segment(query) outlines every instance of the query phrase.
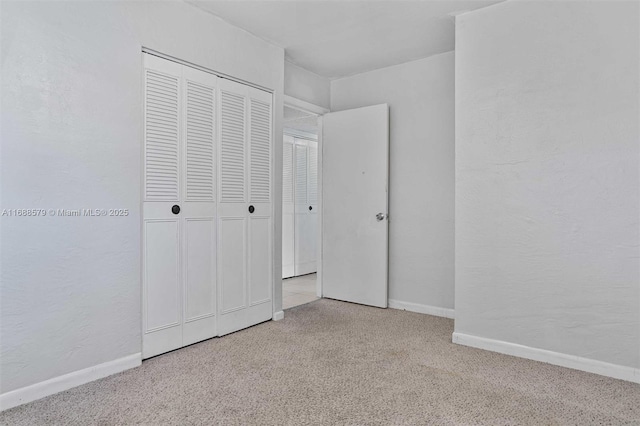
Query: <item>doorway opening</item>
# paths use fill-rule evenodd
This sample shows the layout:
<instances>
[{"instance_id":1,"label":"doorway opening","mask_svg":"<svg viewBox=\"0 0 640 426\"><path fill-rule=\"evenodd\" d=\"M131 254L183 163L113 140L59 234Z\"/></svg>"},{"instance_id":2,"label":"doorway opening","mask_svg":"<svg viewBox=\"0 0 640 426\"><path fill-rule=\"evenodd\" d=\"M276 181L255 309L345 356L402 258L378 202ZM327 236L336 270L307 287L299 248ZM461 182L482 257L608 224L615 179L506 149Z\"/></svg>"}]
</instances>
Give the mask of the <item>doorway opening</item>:
<instances>
[{"instance_id":1,"label":"doorway opening","mask_svg":"<svg viewBox=\"0 0 640 426\"><path fill-rule=\"evenodd\" d=\"M319 157L319 118L318 114L285 103L283 118L283 214L282 232L283 310L314 301L320 298L321 292L317 276L319 261L320 228L319 207L318 163Z\"/></svg>"},{"instance_id":2,"label":"doorway opening","mask_svg":"<svg viewBox=\"0 0 640 426\"><path fill-rule=\"evenodd\" d=\"M381 104L334 112L285 96L283 143L283 288L283 308L287 309L323 297L384 308L388 307L388 229L389 147L389 105ZM315 281L316 295L312 293Z\"/></svg>"}]
</instances>

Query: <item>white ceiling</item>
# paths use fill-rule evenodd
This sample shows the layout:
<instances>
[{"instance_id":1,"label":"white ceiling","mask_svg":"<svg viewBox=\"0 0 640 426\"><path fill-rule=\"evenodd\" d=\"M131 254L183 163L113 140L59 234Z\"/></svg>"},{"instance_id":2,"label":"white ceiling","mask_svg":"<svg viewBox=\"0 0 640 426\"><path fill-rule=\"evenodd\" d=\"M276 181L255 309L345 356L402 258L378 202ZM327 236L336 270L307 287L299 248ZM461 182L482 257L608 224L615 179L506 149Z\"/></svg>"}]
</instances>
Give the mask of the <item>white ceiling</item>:
<instances>
[{"instance_id":1,"label":"white ceiling","mask_svg":"<svg viewBox=\"0 0 640 426\"><path fill-rule=\"evenodd\" d=\"M453 15L493 4L503 0L427 0L335 1L299 0L295 1L265 0L260 1L250 0L186 0L192 4L285 49L287 60L319 75L333 79L406 62L452 50L454 46L454 22Z\"/></svg>"}]
</instances>

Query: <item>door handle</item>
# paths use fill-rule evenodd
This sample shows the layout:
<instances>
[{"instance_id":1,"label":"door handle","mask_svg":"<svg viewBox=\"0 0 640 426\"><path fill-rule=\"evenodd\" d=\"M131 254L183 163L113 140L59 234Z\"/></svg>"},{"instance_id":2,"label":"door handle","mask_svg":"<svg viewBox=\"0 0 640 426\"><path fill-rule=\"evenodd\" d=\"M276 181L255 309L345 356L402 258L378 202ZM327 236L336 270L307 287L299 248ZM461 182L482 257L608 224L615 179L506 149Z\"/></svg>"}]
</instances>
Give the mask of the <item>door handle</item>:
<instances>
[{"instance_id":1,"label":"door handle","mask_svg":"<svg viewBox=\"0 0 640 426\"><path fill-rule=\"evenodd\" d=\"M179 205L173 205L171 209L172 213L177 215L178 214L180 213L180 209L181 210Z\"/></svg>"},{"instance_id":2,"label":"door handle","mask_svg":"<svg viewBox=\"0 0 640 426\"><path fill-rule=\"evenodd\" d=\"M378 213L376 216L376 220L379 221L381 221L387 218L389 216L386 214L382 213Z\"/></svg>"},{"instance_id":3,"label":"door handle","mask_svg":"<svg viewBox=\"0 0 640 426\"><path fill-rule=\"evenodd\" d=\"M249 213L254 213L255 209L256 208L252 205L250 205L248 209Z\"/></svg>"},{"instance_id":4,"label":"door handle","mask_svg":"<svg viewBox=\"0 0 640 426\"><path fill-rule=\"evenodd\" d=\"M312 210L312 206L309 206L308 209L310 212Z\"/></svg>"}]
</instances>

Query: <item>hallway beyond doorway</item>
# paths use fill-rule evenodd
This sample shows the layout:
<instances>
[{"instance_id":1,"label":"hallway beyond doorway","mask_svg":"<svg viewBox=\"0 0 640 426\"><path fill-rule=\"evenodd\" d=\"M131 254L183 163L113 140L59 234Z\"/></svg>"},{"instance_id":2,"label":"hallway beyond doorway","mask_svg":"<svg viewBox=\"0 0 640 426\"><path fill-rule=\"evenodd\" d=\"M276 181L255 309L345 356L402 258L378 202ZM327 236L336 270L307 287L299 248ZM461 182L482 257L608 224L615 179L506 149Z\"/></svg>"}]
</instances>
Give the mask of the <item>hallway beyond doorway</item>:
<instances>
[{"instance_id":1,"label":"hallway beyond doorway","mask_svg":"<svg viewBox=\"0 0 640 426\"><path fill-rule=\"evenodd\" d=\"M294 277L283 280L283 309L287 309L296 306L311 302L318 299L316 292L316 273Z\"/></svg>"}]
</instances>

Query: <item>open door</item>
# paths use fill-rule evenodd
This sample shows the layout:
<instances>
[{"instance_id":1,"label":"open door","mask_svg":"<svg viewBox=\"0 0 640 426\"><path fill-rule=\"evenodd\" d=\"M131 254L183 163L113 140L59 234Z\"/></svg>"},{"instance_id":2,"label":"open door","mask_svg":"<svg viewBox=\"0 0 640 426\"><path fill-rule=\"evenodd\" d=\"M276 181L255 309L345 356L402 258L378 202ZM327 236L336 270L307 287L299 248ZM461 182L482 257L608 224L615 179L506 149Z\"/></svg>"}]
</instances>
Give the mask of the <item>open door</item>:
<instances>
[{"instance_id":1,"label":"open door","mask_svg":"<svg viewBox=\"0 0 640 426\"><path fill-rule=\"evenodd\" d=\"M389 117L388 105L384 104L331 113L323 115L322 190L322 281L323 297L387 308L388 271L388 193Z\"/></svg>"}]
</instances>

